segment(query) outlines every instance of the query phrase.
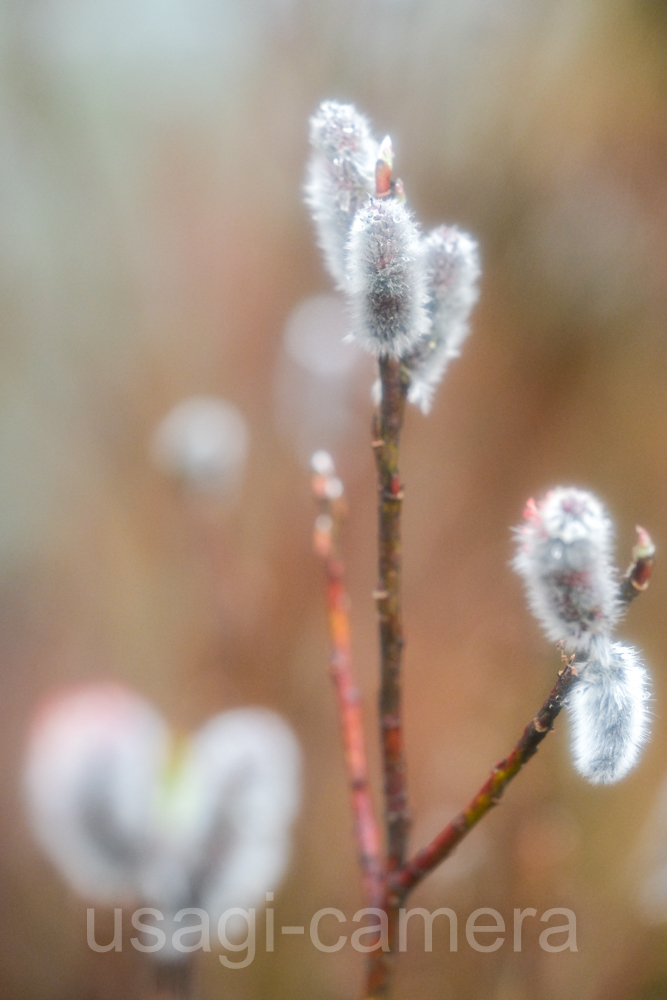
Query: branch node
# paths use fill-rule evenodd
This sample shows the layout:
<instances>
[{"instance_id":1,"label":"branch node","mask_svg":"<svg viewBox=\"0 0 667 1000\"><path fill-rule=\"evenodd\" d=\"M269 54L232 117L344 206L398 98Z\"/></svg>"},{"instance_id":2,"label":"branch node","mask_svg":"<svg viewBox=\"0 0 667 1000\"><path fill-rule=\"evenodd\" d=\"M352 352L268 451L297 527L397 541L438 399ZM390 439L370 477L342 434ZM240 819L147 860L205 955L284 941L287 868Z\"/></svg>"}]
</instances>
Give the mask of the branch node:
<instances>
[{"instance_id":1,"label":"branch node","mask_svg":"<svg viewBox=\"0 0 667 1000\"><path fill-rule=\"evenodd\" d=\"M383 715L381 721L381 725L384 730L395 729L400 729L401 725L401 721L400 717L393 715Z\"/></svg>"},{"instance_id":2,"label":"branch node","mask_svg":"<svg viewBox=\"0 0 667 1000\"><path fill-rule=\"evenodd\" d=\"M383 489L381 486L380 491L381 495L381 499L385 502L398 501L402 501L404 498L404 494L402 489L395 493L392 489Z\"/></svg>"}]
</instances>

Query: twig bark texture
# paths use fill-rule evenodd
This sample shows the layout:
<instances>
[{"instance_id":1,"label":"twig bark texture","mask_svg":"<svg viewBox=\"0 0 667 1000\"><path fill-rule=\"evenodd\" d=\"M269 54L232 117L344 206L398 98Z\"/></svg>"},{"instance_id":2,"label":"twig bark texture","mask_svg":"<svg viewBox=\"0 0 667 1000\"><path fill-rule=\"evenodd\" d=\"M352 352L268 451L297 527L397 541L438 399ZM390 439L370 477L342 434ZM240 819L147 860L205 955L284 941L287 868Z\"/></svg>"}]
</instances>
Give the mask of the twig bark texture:
<instances>
[{"instance_id":1,"label":"twig bark texture","mask_svg":"<svg viewBox=\"0 0 667 1000\"><path fill-rule=\"evenodd\" d=\"M355 836L361 869L364 895L367 907L378 907L382 904L384 880L381 858L381 841L370 789L362 710L359 691L354 677L350 643L349 600L346 588L344 565L340 550L340 535L345 506L343 497L331 497L330 483L339 481L332 476L314 474L313 489L321 511L315 526L315 549L323 561L326 580L326 601L331 642L331 675L336 692L355 829Z\"/></svg>"},{"instance_id":2,"label":"twig bark texture","mask_svg":"<svg viewBox=\"0 0 667 1000\"><path fill-rule=\"evenodd\" d=\"M381 661L381 677L379 706L383 763L388 873L398 872L405 860L409 823L409 816L406 787L401 695L401 665L404 640L401 607L401 514L403 490L398 467L399 447L408 383L407 376L399 361L382 357L380 364L382 398L374 419L373 442L378 474L378 583L375 595L378 612Z\"/></svg>"}]
</instances>

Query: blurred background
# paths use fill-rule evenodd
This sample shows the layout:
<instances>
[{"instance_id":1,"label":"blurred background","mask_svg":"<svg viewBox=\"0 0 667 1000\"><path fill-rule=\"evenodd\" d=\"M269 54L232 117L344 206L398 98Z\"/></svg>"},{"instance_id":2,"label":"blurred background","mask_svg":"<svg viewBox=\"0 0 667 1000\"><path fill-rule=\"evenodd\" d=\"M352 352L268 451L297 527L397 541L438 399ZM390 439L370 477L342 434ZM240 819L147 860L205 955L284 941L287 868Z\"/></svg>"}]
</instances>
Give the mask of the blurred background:
<instances>
[{"instance_id":1,"label":"blurred background","mask_svg":"<svg viewBox=\"0 0 667 1000\"><path fill-rule=\"evenodd\" d=\"M667 533L667 3L657 0L2 0L0 18L0 994L8 1000L133 1000L142 996L145 965L136 951L96 955L86 948L85 910L31 843L21 802L20 772L28 718L43 694L65 683L114 676L148 697L183 731L227 707L261 703L286 715L305 752L305 791L290 873L276 899L277 924L307 924L315 909L334 905L350 915L362 905L332 691L320 565L311 553L312 506L306 458L317 447L329 448L346 483L350 506L346 542L356 664L364 696L376 775L375 485L369 437L372 362L341 342L346 320L322 267L302 198L308 116L325 97L353 102L369 116L379 137L389 131L410 204L426 229L445 221L469 229L481 242L484 271L472 336L441 387L431 416L409 411L404 438L405 517L406 729L415 848L470 798L541 704L560 664L529 614L508 560L525 499L557 483L586 486L605 500L617 524L620 568L628 563L636 522L651 530L661 552ZM413 897L412 905L453 907L460 916L459 952L448 953L443 922L430 955L417 942L401 962L397 996L561 1000L667 997L667 892L644 899L667 861L667 737L661 724L667 698L664 565L650 590L631 610L620 634L643 649L655 683L653 736L638 769L616 788L587 787L570 766L565 718L491 816ZM155 426L174 405L190 395L218 395L238 407L248 428L246 471L232 491L202 491L174 481L150 457ZM287 938L243 971L224 970L213 953L197 963L202 997L346 1000L359 996L363 957L350 950L322 955L301 938ZM579 953L546 954L538 945L540 922L525 920L523 952L474 953L461 928L472 909L495 906L511 928L513 907L571 907L577 915ZM98 941L111 940L111 913L99 923Z\"/></svg>"}]
</instances>

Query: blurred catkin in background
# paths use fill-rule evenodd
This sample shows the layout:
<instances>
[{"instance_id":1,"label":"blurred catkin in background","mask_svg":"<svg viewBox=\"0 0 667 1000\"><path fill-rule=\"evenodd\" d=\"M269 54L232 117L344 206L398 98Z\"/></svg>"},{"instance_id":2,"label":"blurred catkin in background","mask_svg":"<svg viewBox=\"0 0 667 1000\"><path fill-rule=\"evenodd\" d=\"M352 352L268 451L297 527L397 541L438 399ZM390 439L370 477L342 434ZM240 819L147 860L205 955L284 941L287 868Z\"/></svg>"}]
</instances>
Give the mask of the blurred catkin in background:
<instances>
[{"instance_id":1,"label":"blurred catkin in background","mask_svg":"<svg viewBox=\"0 0 667 1000\"><path fill-rule=\"evenodd\" d=\"M19 799L19 774L28 715L44 692L67 682L113 677L144 693L175 726L192 730L215 711L261 704L287 715L305 750L305 791L293 863L276 903L276 920L301 925L322 905L352 914L361 904L327 659L319 567L310 552L311 505L305 460L316 446L330 449L347 484L351 511L346 538L357 666L369 708L374 706L378 670L373 609L375 489L369 442L371 363L353 346L340 346L347 320L322 268L303 200L308 118L324 98L353 102L393 139L398 173L425 231L447 219L478 238L485 272L469 339L426 419L409 412L404 445L405 509L406 729L415 848L460 807L515 739L550 687L559 659L548 655L508 565L523 500L563 481L602 495L618 527L618 561L626 564L636 521L651 529L660 550L667 533L667 7L659 0L343 0L331 5L292 0L70 0L4 0L0 9L0 993L9 1000L111 1000L141 996L138 955L92 955L85 946L85 912L30 843ZM664 862L665 737L657 723L643 762L618 788L591 790L571 771L563 724L487 823L415 896L414 905L455 907L462 920L479 906L496 907L511 927L513 907L572 907L578 918L578 953L544 954L526 922L523 952L446 952L444 934L427 956L416 946L403 965L398 995L596 1000L660 997L666 990L664 908L642 889ZM247 423L247 463L231 491L192 490L154 463L154 429L173 406L190 396L223 398ZM324 956L302 939L288 939L241 972L226 971L212 955L201 961L202 996L344 999L354 992L362 957L350 951ZM622 629L652 670L658 721L665 703L662 569Z\"/></svg>"}]
</instances>

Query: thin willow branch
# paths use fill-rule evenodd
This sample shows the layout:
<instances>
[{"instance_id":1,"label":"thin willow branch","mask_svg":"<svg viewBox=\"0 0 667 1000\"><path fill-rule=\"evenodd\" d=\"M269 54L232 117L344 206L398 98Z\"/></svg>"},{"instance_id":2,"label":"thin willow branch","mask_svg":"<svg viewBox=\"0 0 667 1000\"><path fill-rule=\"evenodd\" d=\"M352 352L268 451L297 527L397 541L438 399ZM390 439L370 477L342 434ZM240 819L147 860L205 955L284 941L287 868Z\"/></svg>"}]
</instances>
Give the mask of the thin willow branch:
<instances>
[{"instance_id":1,"label":"thin willow branch","mask_svg":"<svg viewBox=\"0 0 667 1000\"><path fill-rule=\"evenodd\" d=\"M362 885L367 906L378 907L382 903L384 884L381 856L380 834L371 797L360 695L354 679L350 642L349 601L345 584L344 564L340 549L340 535L345 506L340 481L334 476L333 469L330 476L316 474L313 478L313 490L321 511L315 523L314 545L316 553L322 558L326 579L326 599L332 648L331 655L331 675L336 691L355 828L355 834L362 874Z\"/></svg>"},{"instance_id":2,"label":"thin willow branch","mask_svg":"<svg viewBox=\"0 0 667 1000\"><path fill-rule=\"evenodd\" d=\"M399 899L389 886L390 874L400 871L405 861L410 821L406 787L401 692L401 667L403 644L401 604L401 514L403 490L398 467L399 447L409 376L399 361L382 357L379 362L382 395L380 405L374 416L372 442L378 473L378 583L374 596L377 601L381 660L379 711L385 805L385 823L387 846L387 883L382 905L387 915L391 955L384 954L379 949L369 954L367 966L366 998L380 998L388 995L397 943Z\"/></svg>"},{"instance_id":3,"label":"thin willow branch","mask_svg":"<svg viewBox=\"0 0 667 1000\"><path fill-rule=\"evenodd\" d=\"M499 800L506 786L532 756L536 753L540 743L552 728L555 720L562 708L567 693L578 675L574 663L569 663L560 673L557 682L539 711L525 729L520 739L508 757L496 765L486 782L464 810L452 820L428 846L418 852L392 880L392 885L396 893L402 898L439 864L446 859L465 836L487 813Z\"/></svg>"},{"instance_id":4,"label":"thin willow branch","mask_svg":"<svg viewBox=\"0 0 667 1000\"><path fill-rule=\"evenodd\" d=\"M499 800L505 788L523 766L536 753L540 743L552 729L555 720L562 709L567 693L578 677L573 657L560 673L557 681L538 713L528 725L510 755L496 765L489 778L464 810L452 820L428 846L418 852L391 880L390 887L401 900L440 863L445 860L462 840ZM632 552L633 560L619 587L619 600L626 605L648 587L654 563L655 548L648 532L638 527L638 542Z\"/></svg>"},{"instance_id":5,"label":"thin willow branch","mask_svg":"<svg viewBox=\"0 0 667 1000\"><path fill-rule=\"evenodd\" d=\"M373 425L373 443L378 473L379 532L378 537L379 561L379 579L375 594L378 610L381 658L380 719L385 801L385 819L387 838L388 872L398 871L404 863L410 821L405 779L404 744L401 705L401 666L403 643L401 604L401 534L400 525L403 491L398 468L399 444L409 378L398 360L382 358L380 362L382 397Z\"/></svg>"}]
</instances>

